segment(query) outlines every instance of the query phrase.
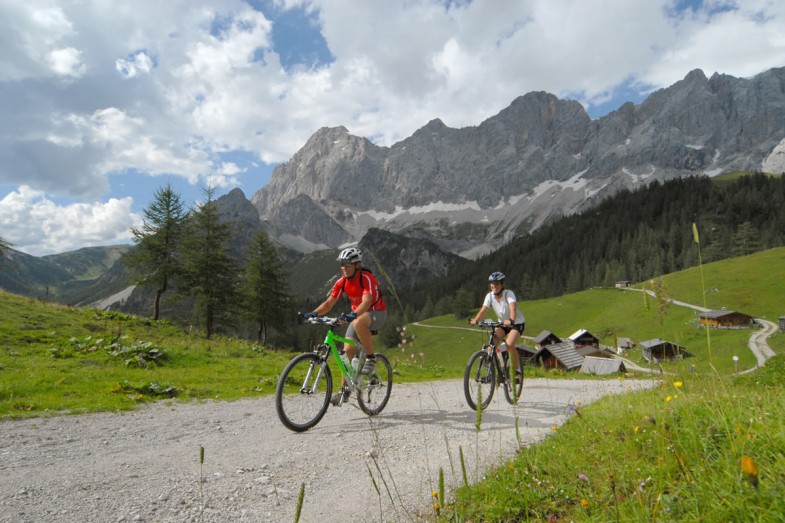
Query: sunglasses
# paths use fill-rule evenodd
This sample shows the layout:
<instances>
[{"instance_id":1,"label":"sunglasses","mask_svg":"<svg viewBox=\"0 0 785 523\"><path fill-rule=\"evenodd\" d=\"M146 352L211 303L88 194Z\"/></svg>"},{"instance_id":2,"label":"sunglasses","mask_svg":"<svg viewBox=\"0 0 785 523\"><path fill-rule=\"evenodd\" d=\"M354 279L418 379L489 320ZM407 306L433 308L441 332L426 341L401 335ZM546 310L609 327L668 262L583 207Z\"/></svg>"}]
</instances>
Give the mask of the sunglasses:
<instances>
[{"instance_id":1,"label":"sunglasses","mask_svg":"<svg viewBox=\"0 0 785 523\"><path fill-rule=\"evenodd\" d=\"M341 267L352 267L354 266L354 262L343 262L339 265L341 265Z\"/></svg>"}]
</instances>

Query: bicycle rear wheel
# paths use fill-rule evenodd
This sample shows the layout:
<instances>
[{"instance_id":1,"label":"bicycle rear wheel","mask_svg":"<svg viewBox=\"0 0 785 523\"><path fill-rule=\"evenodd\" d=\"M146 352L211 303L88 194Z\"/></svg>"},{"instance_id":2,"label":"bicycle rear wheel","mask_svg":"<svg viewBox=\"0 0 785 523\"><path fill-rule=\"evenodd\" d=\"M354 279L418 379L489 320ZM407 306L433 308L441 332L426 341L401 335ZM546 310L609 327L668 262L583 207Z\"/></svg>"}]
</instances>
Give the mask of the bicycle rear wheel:
<instances>
[{"instance_id":1,"label":"bicycle rear wheel","mask_svg":"<svg viewBox=\"0 0 785 523\"><path fill-rule=\"evenodd\" d=\"M511 404L516 404L520 398L522 391L524 378L523 373L522 355L518 352L518 369L513 369L512 357L508 355L505 367L506 367L505 371L508 377L505 381L504 388L504 393L507 401Z\"/></svg>"},{"instance_id":2,"label":"bicycle rear wheel","mask_svg":"<svg viewBox=\"0 0 785 523\"><path fill-rule=\"evenodd\" d=\"M290 361L284 369L280 377L276 388L275 397L276 408L280 421L289 429L296 432L302 432L311 428L319 422L327 411L332 390L332 376L328 365L323 363L318 355L314 353L299 354Z\"/></svg>"},{"instance_id":3,"label":"bicycle rear wheel","mask_svg":"<svg viewBox=\"0 0 785 523\"><path fill-rule=\"evenodd\" d=\"M376 353L376 364L372 373L367 376L363 376L357 395L358 403L361 410L366 414L370 416L376 415L382 411L390 398L392 385L392 368L388 359L385 355Z\"/></svg>"},{"instance_id":4,"label":"bicycle rear wheel","mask_svg":"<svg viewBox=\"0 0 785 523\"><path fill-rule=\"evenodd\" d=\"M467 364L464 375L464 392L467 403L472 410L477 410L479 404L483 410L489 405L493 397L496 382L495 367L491 358L492 356L483 349L474 353L470 358Z\"/></svg>"}]
</instances>

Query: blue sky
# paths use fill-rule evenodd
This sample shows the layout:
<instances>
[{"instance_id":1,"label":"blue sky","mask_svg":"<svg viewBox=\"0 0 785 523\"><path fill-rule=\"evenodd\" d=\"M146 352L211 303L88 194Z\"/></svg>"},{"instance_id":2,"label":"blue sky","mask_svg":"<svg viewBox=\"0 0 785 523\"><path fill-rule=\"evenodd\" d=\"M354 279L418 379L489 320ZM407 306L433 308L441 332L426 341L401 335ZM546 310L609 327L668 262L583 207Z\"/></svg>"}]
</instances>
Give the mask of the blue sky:
<instances>
[{"instance_id":1,"label":"blue sky","mask_svg":"<svg viewBox=\"0 0 785 523\"><path fill-rule=\"evenodd\" d=\"M289 159L319 127L342 126L383 146L403 140L435 117L456 128L476 125L509 105L518 95L543 90L581 102L594 119L629 101L638 103L653 90L671 85L696 68L745 78L785 64L785 2L772 0L525 0L500 3L496 0L137 0L130 2L31 0L0 0L0 234L18 250L34 255L60 253L88 246L126 243L156 189L170 182L189 206L202 199L204 186L213 185L219 195L239 186L249 198L266 183L274 166Z\"/></svg>"}]
</instances>

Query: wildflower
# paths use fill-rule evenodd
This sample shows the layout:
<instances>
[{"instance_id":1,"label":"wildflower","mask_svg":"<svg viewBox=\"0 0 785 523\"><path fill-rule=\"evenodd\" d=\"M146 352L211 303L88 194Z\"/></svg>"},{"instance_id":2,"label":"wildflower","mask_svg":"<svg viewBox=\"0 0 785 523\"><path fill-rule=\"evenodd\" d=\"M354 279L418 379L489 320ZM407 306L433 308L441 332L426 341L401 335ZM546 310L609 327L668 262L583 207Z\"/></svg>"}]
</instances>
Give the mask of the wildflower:
<instances>
[{"instance_id":1,"label":"wildflower","mask_svg":"<svg viewBox=\"0 0 785 523\"><path fill-rule=\"evenodd\" d=\"M508 470L513 471L514 469L515 468L511 465L508 465Z\"/></svg>"},{"instance_id":2,"label":"wildflower","mask_svg":"<svg viewBox=\"0 0 785 523\"><path fill-rule=\"evenodd\" d=\"M743 455L741 460L742 468L745 478L749 483L755 487L757 487L758 483L758 469L757 465L753 459L749 456Z\"/></svg>"},{"instance_id":3,"label":"wildflower","mask_svg":"<svg viewBox=\"0 0 785 523\"><path fill-rule=\"evenodd\" d=\"M438 493L437 491L433 491L432 493L432 497L437 498L438 498Z\"/></svg>"},{"instance_id":4,"label":"wildflower","mask_svg":"<svg viewBox=\"0 0 785 523\"><path fill-rule=\"evenodd\" d=\"M637 433L639 432L640 428L639 426L635 426L634 428L634 432Z\"/></svg>"},{"instance_id":5,"label":"wildflower","mask_svg":"<svg viewBox=\"0 0 785 523\"><path fill-rule=\"evenodd\" d=\"M665 400L666 402L670 402L672 399L673 398L669 395L670 396L667 396Z\"/></svg>"},{"instance_id":6,"label":"wildflower","mask_svg":"<svg viewBox=\"0 0 785 523\"><path fill-rule=\"evenodd\" d=\"M675 383L674 381L674 386L678 389L682 387L683 383L680 381L676 381Z\"/></svg>"},{"instance_id":7,"label":"wildflower","mask_svg":"<svg viewBox=\"0 0 785 523\"><path fill-rule=\"evenodd\" d=\"M589 504L589 502L584 498L580 500L580 503L583 508L587 508Z\"/></svg>"},{"instance_id":8,"label":"wildflower","mask_svg":"<svg viewBox=\"0 0 785 523\"><path fill-rule=\"evenodd\" d=\"M557 425L553 425L552 428L553 431L557 431L558 430L558 426Z\"/></svg>"}]
</instances>

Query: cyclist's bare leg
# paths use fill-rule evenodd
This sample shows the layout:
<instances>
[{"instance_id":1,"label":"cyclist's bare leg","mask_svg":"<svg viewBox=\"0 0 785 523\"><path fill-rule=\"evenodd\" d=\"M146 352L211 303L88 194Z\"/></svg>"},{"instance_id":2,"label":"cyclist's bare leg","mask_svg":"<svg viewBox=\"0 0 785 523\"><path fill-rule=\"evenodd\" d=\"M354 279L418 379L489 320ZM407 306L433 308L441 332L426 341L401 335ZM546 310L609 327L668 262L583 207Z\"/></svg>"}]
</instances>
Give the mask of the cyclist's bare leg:
<instances>
[{"instance_id":1,"label":"cyclist's bare leg","mask_svg":"<svg viewBox=\"0 0 785 523\"><path fill-rule=\"evenodd\" d=\"M506 342L511 359L512 365L515 370L519 369L519 357L517 349L516 350L517 343L522 334L515 329L511 329L506 338Z\"/></svg>"},{"instance_id":2,"label":"cyclist's bare leg","mask_svg":"<svg viewBox=\"0 0 785 523\"><path fill-rule=\"evenodd\" d=\"M365 348L366 355L369 356L374 354L372 337L370 327L372 320L371 316L367 313L365 313L353 320L352 325L360 341Z\"/></svg>"}]
</instances>

